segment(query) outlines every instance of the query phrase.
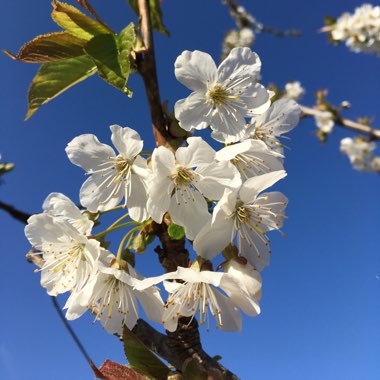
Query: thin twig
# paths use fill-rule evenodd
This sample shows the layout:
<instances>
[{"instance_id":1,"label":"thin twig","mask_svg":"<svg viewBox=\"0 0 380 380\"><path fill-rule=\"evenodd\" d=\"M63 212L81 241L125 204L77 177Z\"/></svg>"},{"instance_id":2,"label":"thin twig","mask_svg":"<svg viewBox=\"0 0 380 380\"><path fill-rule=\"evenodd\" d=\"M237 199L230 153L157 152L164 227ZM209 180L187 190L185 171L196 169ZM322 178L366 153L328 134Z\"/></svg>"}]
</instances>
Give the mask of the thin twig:
<instances>
[{"instance_id":1,"label":"thin twig","mask_svg":"<svg viewBox=\"0 0 380 380\"><path fill-rule=\"evenodd\" d=\"M62 310L56 299L56 297L52 296L50 296L53 306L66 329L74 341L80 351L84 357L91 367L93 362L85 349L82 343L72 328L63 314Z\"/></svg>"},{"instance_id":2,"label":"thin twig","mask_svg":"<svg viewBox=\"0 0 380 380\"><path fill-rule=\"evenodd\" d=\"M169 136L166 127L166 123L162 107L160 96L155 57L153 37L151 25L149 0L138 0L138 6L141 19L141 29L142 37L145 49L142 57L140 53L137 57L137 63L138 69L143 78L145 88L150 109L153 131L157 146L166 145Z\"/></svg>"},{"instance_id":3,"label":"thin twig","mask_svg":"<svg viewBox=\"0 0 380 380\"><path fill-rule=\"evenodd\" d=\"M30 214L24 212L4 202L0 201L0 209L4 210L6 212L15 219L25 224L26 224L28 219L30 216Z\"/></svg>"},{"instance_id":4,"label":"thin twig","mask_svg":"<svg viewBox=\"0 0 380 380\"><path fill-rule=\"evenodd\" d=\"M335 124L343 128L351 130L359 133L368 135L372 140L380 140L380 130L376 129L364 124L356 122L347 118L335 117L334 120ZM320 115L322 111L318 110L318 109L300 105L302 111L303 117L312 117Z\"/></svg>"}]
</instances>

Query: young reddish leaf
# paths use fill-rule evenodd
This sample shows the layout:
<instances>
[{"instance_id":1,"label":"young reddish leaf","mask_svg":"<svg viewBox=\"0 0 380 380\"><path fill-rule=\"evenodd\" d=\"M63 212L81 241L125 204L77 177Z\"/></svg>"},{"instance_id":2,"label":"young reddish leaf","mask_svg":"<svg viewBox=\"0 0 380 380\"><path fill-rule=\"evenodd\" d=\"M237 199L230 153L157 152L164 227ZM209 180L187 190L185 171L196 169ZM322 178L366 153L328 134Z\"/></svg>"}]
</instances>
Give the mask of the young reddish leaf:
<instances>
[{"instance_id":1,"label":"young reddish leaf","mask_svg":"<svg viewBox=\"0 0 380 380\"><path fill-rule=\"evenodd\" d=\"M15 55L7 51L3 52L15 60L28 63L43 63L56 61L64 59L76 57L84 54L83 48L87 41L74 36L66 32L57 32L38 36L22 46L17 55Z\"/></svg>"},{"instance_id":2,"label":"young reddish leaf","mask_svg":"<svg viewBox=\"0 0 380 380\"><path fill-rule=\"evenodd\" d=\"M68 4L57 1L55 1L51 4L53 5L52 18L56 23L69 33L75 36L86 40L90 40L92 38L97 35L104 34L109 34L110 30L106 27L95 20L89 17L80 11L76 8Z\"/></svg>"},{"instance_id":3,"label":"young reddish leaf","mask_svg":"<svg viewBox=\"0 0 380 380\"><path fill-rule=\"evenodd\" d=\"M148 380L150 378L124 365L110 361L111 360L106 360L99 369L93 368L95 376L100 379L107 380Z\"/></svg>"},{"instance_id":4,"label":"young reddish leaf","mask_svg":"<svg viewBox=\"0 0 380 380\"><path fill-rule=\"evenodd\" d=\"M92 75L96 72L96 67L90 58L84 55L82 56L43 64L33 80L29 90L28 99L28 112L26 118L26 120L30 118L34 112L44 104L48 102L72 86Z\"/></svg>"}]
</instances>

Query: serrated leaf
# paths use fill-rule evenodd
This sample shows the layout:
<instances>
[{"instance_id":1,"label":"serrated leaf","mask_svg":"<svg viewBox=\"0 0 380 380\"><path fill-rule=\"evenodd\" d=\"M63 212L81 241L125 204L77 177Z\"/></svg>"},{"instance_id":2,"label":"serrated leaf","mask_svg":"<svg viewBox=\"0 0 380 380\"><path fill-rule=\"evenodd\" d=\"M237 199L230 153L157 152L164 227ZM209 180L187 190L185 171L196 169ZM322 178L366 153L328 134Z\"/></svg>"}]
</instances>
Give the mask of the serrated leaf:
<instances>
[{"instance_id":1,"label":"serrated leaf","mask_svg":"<svg viewBox=\"0 0 380 380\"><path fill-rule=\"evenodd\" d=\"M47 63L43 64L33 80L29 90L28 99L28 112L26 118L27 121L37 109L62 93L69 88L92 75L96 72L96 67L91 59L86 56L81 56L79 57L66 59L55 62Z\"/></svg>"},{"instance_id":2,"label":"serrated leaf","mask_svg":"<svg viewBox=\"0 0 380 380\"><path fill-rule=\"evenodd\" d=\"M54 21L61 27L69 33L77 37L87 40L89 40L95 36L110 33L110 30L103 25L97 21L89 17L73 6L68 4L57 1L52 2L53 10L51 16Z\"/></svg>"},{"instance_id":3,"label":"serrated leaf","mask_svg":"<svg viewBox=\"0 0 380 380\"><path fill-rule=\"evenodd\" d=\"M173 223L169 225L168 229L168 233L171 239L174 240L180 240L184 238L185 236L185 232L183 227Z\"/></svg>"},{"instance_id":4,"label":"serrated leaf","mask_svg":"<svg viewBox=\"0 0 380 380\"><path fill-rule=\"evenodd\" d=\"M169 368L154 354L144 345L138 337L134 334L124 325L123 333L124 351L130 367L135 369L157 380L166 380L168 375L170 372Z\"/></svg>"},{"instance_id":5,"label":"serrated leaf","mask_svg":"<svg viewBox=\"0 0 380 380\"><path fill-rule=\"evenodd\" d=\"M128 80L129 71L127 72L125 63L123 63L123 70L120 64L119 57L119 53L118 40L116 36L109 34L102 34L95 37L88 42L85 47L85 51L97 66L100 77L110 84L127 94L130 97L132 93L126 86L127 78Z\"/></svg>"},{"instance_id":6,"label":"serrated leaf","mask_svg":"<svg viewBox=\"0 0 380 380\"><path fill-rule=\"evenodd\" d=\"M149 0L151 21L153 29L163 34L168 35L169 35L169 33L163 23L162 16L161 5L160 0ZM138 15L139 15L138 4L138 0L128 0L129 3L131 7L136 13Z\"/></svg>"},{"instance_id":7,"label":"serrated leaf","mask_svg":"<svg viewBox=\"0 0 380 380\"><path fill-rule=\"evenodd\" d=\"M11 58L22 62L31 63L41 63L52 62L60 60L84 55L83 48L87 41L74 36L66 32L57 32L38 36L22 46L17 55L15 55L7 51L3 51Z\"/></svg>"},{"instance_id":8,"label":"serrated leaf","mask_svg":"<svg viewBox=\"0 0 380 380\"><path fill-rule=\"evenodd\" d=\"M118 36L119 56L119 63L123 74L127 79L131 71L130 56L134 46L136 39L134 24L131 23L121 31Z\"/></svg>"}]
</instances>

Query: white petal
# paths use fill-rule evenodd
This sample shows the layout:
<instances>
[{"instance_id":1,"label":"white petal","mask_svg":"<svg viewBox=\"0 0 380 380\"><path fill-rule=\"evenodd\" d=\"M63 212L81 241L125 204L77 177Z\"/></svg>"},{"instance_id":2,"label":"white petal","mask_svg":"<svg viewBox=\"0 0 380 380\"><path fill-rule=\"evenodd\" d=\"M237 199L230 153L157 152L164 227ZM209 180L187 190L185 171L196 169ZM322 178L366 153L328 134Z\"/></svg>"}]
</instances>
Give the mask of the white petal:
<instances>
[{"instance_id":1,"label":"white petal","mask_svg":"<svg viewBox=\"0 0 380 380\"><path fill-rule=\"evenodd\" d=\"M249 48L245 47L245 48L238 47L231 50L227 57L220 65L218 69L218 82L223 82L229 80L232 76L235 80L235 78L239 78L247 76L251 76L253 80L257 80L260 73L261 62L257 54L251 51Z\"/></svg>"},{"instance_id":2,"label":"white petal","mask_svg":"<svg viewBox=\"0 0 380 380\"><path fill-rule=\"evenodd\" d=\"M71 224L81 232L89 235L94 224L86 215L82 214L78 207L66 196L60 193L51 193L45 200L43 204L43 208L45 212L49 213L54 216L62 216L66 218Z\"/></svg>"},{"instance_id":3,"label":"white petal","mask_svg":"<svg viewBox=\"0 0 380 380\"><path fill-rule=\"evenodd\" d=\"M235 306L233 302L228 298L215 289L213 293L217 301L219 310L220 310L220 314L222 321L222 325L219 327L224 331L241 331L242 324L242 320L241 315L239 311ZM216 313L215 318L219 324L219 322L217 319L217 315ZM210 303L210 310L212 305ZM217 310L213 310L214 312Z\"/></svg>"},{"instance_id":4,"label":"white petal","mask_svg":"<svg viewBox=\"0 0 380 380\"><path fill-rule=\"evenodd\" d=\"M216 112L213 113L211 122L210 124L213 131L212 136L215 140L226 143L236 142L240 140L244 137L245 133L245 128L246 122L242 113L240 112L232 112L224 106L219 106Z\"/></svg>"},{"instance_id":5,"label":"white petal","mask_svg":"<svg viewBox=\"0 0 380 380\"><path fill-rule=\"evenodd\" d=\"M207 128L210 123L211 117L211 113L212 107L206 103L205 94L197 91L192 93L185 99L180 100L176 102L174 109L176 119L178 120L181 127L182 128L187 131L191 131L194 129L199 130Z\"/></svg>"},{"instance_id":6,"label":"white petal","mask_svg":"<svg viewBox=\"0 0 380 380\"><path fill-rule=\"evenodd\" d=\"M244 116L260 115L267 111L271 104L270 98L270 94L266 88L260 84L255 84L255 85L248 87L240 97L240 99L246 106L246 115Z\"/></svg>"},{"instance_id":7,"label":"white petal","mask_svg":"<svg viewBox=\"0 0 380 380\"><path fill-rule=\"evenodd\" d=\"M213 148L206 142L200 137L190 137L187 139L188 147L179 147L175 154L177 162L182 165L189 168L196 167L199 165L213 162L215 157L215 152Z\"/></svg>"},{"instance_id":8,"label":"white petal","mask_svg":"<svg viewBox=\"0 0 380 380\"><path fill-rule=\"evenodd\" d=\"M219 200L223 195L225 188L234 189L238 189L242 184L241 177L237 169L229 162L224 161L222 162L216 162L209 165L204 165L196 169L196 171L199 175L198 181L194 184L205 197L215 200Z\"/></svg>"},{"instance_id":9,"label":"white petal","mask_svg":"<svg viewBox=\"0 0 380 380\"><path fill-rule=\"evenodd\" d=\"M96 170L99 164L110 161L110 158L115 157L115 153L113 149L109 146L105 144L100 143L96 136L92 134L84 134L75 138L67 145L66 150L67 155L71 162L78 166L82 167L86 172L90 172Z\"/></svg>"},{"instance_id":10,"label":"white petal","mask_svg":"<svg viewBox=\"0 0 380 380\"><path fill-rule=\"evenodd\" d=\"M144 181L136 174L132 174L131 179L131 183L129 184L130 188L130 195L127 200L127 204L129 213L131 218L132 219L138 222L141 222L149 218L149 215L147 209L147 202L148 198L147 191Z\"/></svg>"},{"instance_id":11,"label":"white petal","mask_svg":"<svg viewBox=\"0 0 380 380\"><path fill-rule=\"evenodd\" d=\"M287 173L283 170L277 171L265 174L248 179L242 186L239 192L239 196L242 201L246 203L249 203L255 200L255 199L260 192L268 188L287 175Z\"/></svg>"},{"instance_id":12,"label":"white petal","mask_svg":"<svg viewBox=\"0 0 380 380\"><path fill-rule=\"evenodd\" d=\"M136 295L140 302L148 318L153 321L161 324L163 319L164 305L162 300L158 289L154 287L150 287L144 291L136 291Z\"/></svg>"},{"instance_id":13,"label":"white petal","mask_svg":"<svg viewBox=\"0 0 380 380\"><path fill-rule=\"evenodd\" d=\"M254 245L250 245L248 241L244 239L241 239L238 245L240 254L246 258L251 265L253 265L256 270L260 272L267 266L269 265L270 259L270 251L269 247L265 243L266 239L262 239L259 232L254 229L250 230L246 230L250 237L251 241L253 241Z\"/></svg>"},{"instance_id":14,"label":"white petal","mask_svg":"<svg viewBox=\"0 0 380 380\"><path fill-rule=\"evenodd\" d=\"M184 51L177 59L175 63L175 73L177 80L190 89L194 91L197 90L206 90L207 86L215 82L217 75L217 69L215 63L209 54L197 50L195 51Z\"/></svg>"},{"instance_id":15,"label":"white petal","mask_svg":"<svg viewBox=\"0 0 380 380\"><path fill-rule=\"evenodd\" d=\"M80 203L91 212L104 211L110 209L119 205L125 194L125 186L123 181L115 183L112 177L104 184L105 178L98 174L94 174L84 182L80 190Z\"/></svg>"},{"instance_id":16,"label":"white petal","mask_svg":"<svg viewBox=\"0 0 380 380\"><path fill-rule=\"evenodd\" d=\"M261 129L259 130L275 136L279 136L292 130L298 123L300 118L301 110L298 104L294 100L290 99L282 99L275 101L265 114L255 117L250 121Z\"/></svg>"},{"instance_id":17,"label":"white petal","mask_svg":"<svg viewBox=\"0 0 380 380\"><path fill-rule=\"evenodd\" d=\"M117 125L110 126L112 134L111 139L114 145L123 156L128 159L132 159L140 153L143 147L143 142L140 137L140 136L136 131L132 129L127 127L123 128Z\"/></svg>"},{"instance_id":18,"label":"white petal","mask_svg":"<svg viewBox=\"0 0 380 380\"><path fill-rule=\"evenodd\" d=\"M193 243L193 247L197 254L201 256L207 260L211 260L228 245L231 241L232 234L233 230L233 219L223 219L225 214L221 213L219 218L215 218L213 223L209 222L203 227L196 237Z\"/></svg>"},{"instance_id":19,"label":"white petal","mask_svg":"<svg viewBox=\"0 0 380 380\"><path fill-rule=\"evenodd\" d=\"M203 196L199 192L188 187L186 191L180 190L176 190L176 192L171 199L169 209L169 213L174 223L175 223L184 227L187 239L193 240L201 229L211 218L211 216L208 211L207 203Z\"/></svg>"}]
</instances>

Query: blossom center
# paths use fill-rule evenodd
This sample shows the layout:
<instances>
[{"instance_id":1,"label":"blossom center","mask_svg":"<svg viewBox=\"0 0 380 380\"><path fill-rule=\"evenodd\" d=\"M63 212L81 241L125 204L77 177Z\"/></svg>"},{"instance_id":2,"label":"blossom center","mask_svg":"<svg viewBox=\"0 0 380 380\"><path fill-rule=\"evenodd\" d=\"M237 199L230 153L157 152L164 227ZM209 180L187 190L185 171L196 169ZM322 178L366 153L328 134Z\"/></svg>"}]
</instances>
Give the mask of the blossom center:
<instances>
[{"instance_id":1,"label":"blossom center","mask_svg":"<svg viewBox=\"0 0 380 380\"><path fill-rule=\"evenodd\" d=\"M175 185L177 188L181 187L185 187L191 184L195 178L193 170L188 168L179 166L180 167L177 167L176 171L172 176L172 180L174 181Z\"/></svg>"},{"instance_id":2,"label":"blossom center","mask_svg":"<svg viewBox=\"0 0 380 380\"><path fill-rule=\"evenodd\" d=\"M251 215L249 211L246 207L242 206L241 206L237 208L235 212L235 216L239 224L245 224L249 220Z\"/></svg>"},{"instance_id":3,"label":"blossom center","mask_svg":"<svg viewBox=\"0 0 380 380\"><path fill-rule=\"evenodd\" d=\"M118 174L117 175L115 179L115 181L119 181L121 179L127 177L129 173L132 166L132 160L125 159L120 153L114 160L113 164Z\"/></svg>"},{"instance_id":4,"label":"blossom center","mask_svg":"<svg viewBox=\"0 0 380 380\"><path fill-rule=\"evenodd\" d=\"M208 100L213 106L217 106L224 105L226 104L230 96L228 94L227 89L222 86L218 84L215 85L215 86L210 89L206 92L206 96Z\"/></svg>"}]
</instances>

